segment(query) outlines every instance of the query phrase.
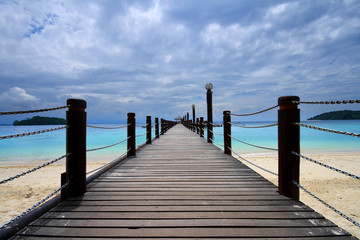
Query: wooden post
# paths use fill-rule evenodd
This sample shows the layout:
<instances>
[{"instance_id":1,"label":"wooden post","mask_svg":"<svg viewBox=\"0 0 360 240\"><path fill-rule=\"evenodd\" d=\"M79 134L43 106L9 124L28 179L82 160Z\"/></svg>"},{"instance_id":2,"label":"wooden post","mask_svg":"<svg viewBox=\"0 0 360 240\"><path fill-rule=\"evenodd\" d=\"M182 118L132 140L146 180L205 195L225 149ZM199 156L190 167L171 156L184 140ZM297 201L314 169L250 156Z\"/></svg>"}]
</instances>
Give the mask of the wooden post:
<instances>
[{"instance_id":1,"label":"wooden post","mask_svg":"<svg viewBox=\"0 0 360 240\"><path fill-rule=\"evenodd\" d=\"M207 141L208 143L212 143L213 141L213 118L212 101L212 93L211 89L208 89L207 92L207 122L208 120L207 127Z\"/></svg>"},{"instance_id":2,"label":"wooden post","mask_svg":"<svg viewBox=\"0 0 360 240\"><path fill-rule=\"evenodd\" d=\"M197 134L200 134L200 129L199 122L199 118L197 118L196 121L196 130Z\"/></svg>"},{"instance_id":3,"label":"wooden post","mask_svg":"<svg viewBox=\"0 0 360 240\"><path fill-rule=\"evenodd\" d=\"M146 139L146 144L151 144L152 133L151 130L151 116L147 116L146 119L146 125L147 123L146 128L147 133L146 135L147 141Z\"/></svg>"},{"instance_id":4,"label":"wooden post","mask_svg":"<svg viewBox=\"0 0 360 240\"><path fill-rule=\"evenodd\" d=\"M204 122L203 124L204 120L203 122L203 117L200 117L200 137L204 138Z\"/></svg>"},{"instance_id":5,"label":"wooden post","mask_svg":"<svg viewBox=\"0 0 360 240\"><path fill-rule=\"evenodd\" d=\"M64 171L61 175L61 186L65 185L67 181L67 173L65 172ZM61 190L61 201L62 201L66 200L67 196L67 188L65 188Z\"/></svg>"},{"instance_id":6,"label":"wooden post","mask_svg":"<svg viewBox=\"0 0 360 240\"><path fill-rule=\"evenodd\" d=\"M230 149L232 148L231 137L231 118L230 111L223 111L223 123L224 141L224 153L230 155L232 154L232 151Z\"/></svg>"},{"instance_id":7,"label":"wooden post","mask_svg":"<svg viewBox=\"0 0 360 240\"><path fill-rule=\"evenodd\" d=\"M135 113L128 113L127 116L127 125L128 123L127 131L127 135L129 139L127 141L127 149L128 151L127 156L136 156L136 124Z\"/></svg>"},{"instance_id":8,"label":"wooden post","mask_svg":"<svg viewBox=\"0 0 360 240\"><path fill-rule=\"evenodd\" d=\"M300 101L299 97L295 96L285 96L279 98L278 101L279 108L278 113L278 162L278 185L279 193L294 199L299 200L299 188L291 182L294 181L299 182L299 157L291 153L293 151L300 154L300 127L292 123L300 122L300 111L297 106L298 104L293 101Z\"/></svg>"},{"instance_id":9,"label":"wooden post","mask_svg":"<svg viewBox=\"0 0 360 240\"><path fill-rule=\"evenodd\" d=\"M165 120L161 118L161 133L159 134L163 135L165 130L164 121Z\"/></svg>"},{"instance_id":10,"label":"wooden post","mask_svg":"<svg viewBox=\"0 0 360 240\"><path fill-rule=\"evenodd\" d=\"M86 111L85 113L86 105L86 101L79 99L68 99L67 104L69 108L66 114L67 129L66 132L66 151L67 155L66 160L66 173L67 180L65 181L69 183L66 196L70 197L83 195L86 191Z\"/></svg>"},{"instance_id":11,"label":"wooden post","mask_svg":"<svg viewBox=\"0 0 360 240\"><path fill-rule=\"evenodd\" d=\"M157 118L155 118L155 137L157 138L161 137L159 135L159 119Z\"/></svg>"}]
</instances>

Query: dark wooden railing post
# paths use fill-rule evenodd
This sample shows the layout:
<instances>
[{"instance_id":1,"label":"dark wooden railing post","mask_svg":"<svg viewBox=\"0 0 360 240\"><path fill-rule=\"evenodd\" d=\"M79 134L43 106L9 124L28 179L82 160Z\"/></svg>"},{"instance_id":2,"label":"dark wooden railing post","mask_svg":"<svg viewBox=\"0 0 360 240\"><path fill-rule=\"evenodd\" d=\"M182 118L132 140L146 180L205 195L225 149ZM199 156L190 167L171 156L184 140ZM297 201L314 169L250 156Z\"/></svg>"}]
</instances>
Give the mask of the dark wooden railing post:
<instances>
[{"instance_id":1,"label":"dark wooden railing post","mask_svg":"<svg viewBox=\"0 0 360 240\"><path fill-rule=\"evenodd\" d=\"M299 200L299 188L291 182L294 181L299 182L299 156L292 154L292 150L293 151L300 154L300 127L294 124L296 122L300 122L300 111L297 106L299 104L293 101L300 101L299 97L295 96L285 96L279 98L278 101L279 108L278 113L278 161L278 185L279 193L294 199Z\"/></svg>"},{"instance_id":2,"label":"dark wooden railing post","mask_svg":"<svg viewBox=\"0 0 360 240\"><path fill-rule=\"evenodd\" d=\"M66 180L69 184L67 188L66 196L70 197L83 195L86 191L86 114L85 110L87 105L85 100L77 99L68 99L67 104L69 107L66 116L67 127L66 134L66 151L67 155L66 162Z\"/></svg>"},{"instance_id":3,"label":"dark wooden railing post","mask_svg":"<svg viewBox=\"0 0 360 240\"><path fill-rule=\"evenodd\" d=\"M207 141L208 143L212 143L213 141L213 118L212 101L212 93L211 89L212 89L212 84L208 83L206 86L207 92ZM208 85L211 85L211 86L208 87Z\"/></svg>"},{"instance_id":4,"label":"dark wooden railing post","mask_svg":"<svg viewBox=\"0 0 360 240\"><path fill-rule=\"evenodd\" d=\"M200 137L204 138L204 124L203 117L200 117Z\"/></svg>"},{"instance_id":5,"label":"dark wooden railing post","mask_svg":"<svg viewBox=\"0 0 360 240\"><path fill-rule=\"evenodd\" d=\"M196 121L196 130L197 134L200 134L200 127L199 122L199 118L197 118Z\"/></svg>"},{"instance_id":6,"label":"dark wooden railing post","mask_svg":"<svg viewBox=\"0 0 360 240\"><path fill-rule=\"evenodd\" d=\"M223 111L223 123L224 141L224 153L227 154L231 155L232 154L231 147L232 149L231 136L231 118L230 111Z\"/></svg>"},{"instance_id":7,"label":"dark wooden railing post","mask_svg":"<svg viewBox=\"0 0 360 240\"><path fill-rule=\"evenodd\" d=\"M146 144L151 144L152 138L151 140L152 136L151 127L152 127L151 124L151 116L147 116L146 119L146 132L147 130L146 138L147 136Z\"/></svg>"},{"instance_id":8,"label":"dark wooden railing post","mask_svg":"<svg viewBox=\"0 0 360 240\"><path fill-rule=\"evenodd\" d=\"M127 135L129 139L127 141L127 149L128 151L127 156L135 156L136 154L136 124L135 113L128 113L127 116L127 125L128 123L127 131Z\"/></svg>"},{"instance_id":9,"label":"dark wooden railing post","mask_svg":"<svg viewBox=\"0 0 360 240\"><path fill-rule=\"evenodd\" d=\"M157 138L161 137L159 135L159 119L157 118L155 118L155 137Z\"/></svg>"},{"instance_id":10,"label":"dark wooden railing post","mask_svg":"<svg viewBox=\"0 0 360 240\"><path fill-rule=\"evenodd\" d=\"M160 134L163 135L165 130L164 121L165 120L161 118L161 130Z\"/></svg>"}]
</instances>

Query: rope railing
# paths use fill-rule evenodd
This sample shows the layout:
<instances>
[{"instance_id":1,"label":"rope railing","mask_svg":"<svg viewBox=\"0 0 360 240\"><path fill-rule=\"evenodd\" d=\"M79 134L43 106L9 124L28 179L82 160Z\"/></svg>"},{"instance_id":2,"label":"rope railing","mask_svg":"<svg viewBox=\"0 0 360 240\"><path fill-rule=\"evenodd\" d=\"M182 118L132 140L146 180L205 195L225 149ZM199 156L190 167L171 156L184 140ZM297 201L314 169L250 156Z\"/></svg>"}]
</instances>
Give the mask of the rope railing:
<instances>
[{"instance_id":1,"label":"rope railing","mask_svg":"<svg viewBox=\"0 0 360 240\"><path fill-rule=\"evenodd\" d=\"M240 125L233 123L230 122L229 124L231 124L233 126L243 128L266 128L271 127L278 126L278 123L270 124L267 125L253 126Z\"/></svg>"},{"instance_id":2,"label":"rope railing","mask_svg":"<svg viewBox=\"0 0 360 240\"><path fill-rule=\"evenodd\" d=\"M360 100L339 100L335 101L293 101L293 103L298 104L333 104L331 105L338 104L349 104L360 103Z\"/></svg>"},{"instance_id":3,"label":"rope railing","mask_svg":"<svg viewBox=\"0 0 360 240\"><path fill-rule=\"evenodd\" d=\"M129 137L125 139L113 144L97 148L89 149L85 150L88 152L101 150L115 146L120 144L128 140L130 137Z\"/></svg>"},{"instance_id":4,"label":"rope railing","mask_svg":"<svg viewBox=\"0 0 360 240\"><path fill-rule=\"evenodd\" d=\"M0 185L16 179L18 178L26 175L42 168L46 166L48 166L65 158L70 154L66 154L58 158L47 162L43 164L28 170L14 176L8 178L1 181L0 180Z\"/></svg>"},{"instance_id":5,"label":"rope railing","mask_svg":"<svg viewBox=\"0 0 360 240\"><path fill-rule=\"evenodd\" d=\"M311 158L307 157L303 155L292 151L292 155L293 154L302 158L309 161L324 167L332 170L345 175L356 179L360 180L360 176L355 175L342 170L331 166L320 162Z\"/></svg>"},{"instance_id":6,"label":"rope railing","mask_svg":"<svg viewBox=\"0 0 360 240\"><path fill-rule=\"evenodd\" d=\"M234 151L233 149L229 148L229 150L241 159L254 166L262 170L274 175L278 176L278 174L262 167L244 158Z\"/></svg>"},{"instance_id":7,"label":"rope railing","mask_svg":"<svg viewBox=\"0 0 360 240\"><path fill-rule=\"evenodd\" d=\"M124 151L126 152L110 162L107 163L97 168L87 172L86 175L88 175L92 173L96 172L104 168L105 167L110 165L116 161L120 158L125 157L130 150L129 148L127 151Z\"/></svg>"},{"instance_id":8,"label":"rope railing","mask_svg":"<svg viewBox=\"0 0 360 240\"><path fill-rule=\"evenodd\" d=\"M32 110L20 111L16 111L4 112L0 112L0 115L10 115L25 114L34 113L43 112L59 110L64 109L69 107L69 105L65 105L67 106L62 106L58 107L43 109Z\"/></svg>"},{"instance_id":9,"label":"rope railing","mask_svg":"<svg viewBox=\"0 0 360 240\"><path fill-rule=\"evenodd\" d=\"M305 124L296 122L293 123L293 124L298 126L305 127L311 129L327 132L339 134L344 135L352 136L356 137L360 137L360 134L356 133L353 133L344 131L334 130L318 127Z\"/></svg>"},{"instance_id":10,"label":"rope railing","mask_svg":"<svg viewBox=\"0 0 360 240\"><path fill-rule=\"evenodd\" d=\"M137 135L135 136L137 137L141 137L146 135L147 133L146 131L145 133Z\"/></svg>"},{"instance_id":11,"label":"rope railing","mask_svg":"<svg viewBox=\"0 0 360 240\"><path fill-rule=\"evenodd\" d=\"M304 191L305 192L311 196L316 199L323 204L341 216L346 219L353 224L358 227L360 227L360 223L356 221L350 217L340 211L323 200L311 192L301 185L295 181L292 181L293 184Z\"/></svg>"},{"instance_id":12,"label":"rope railing","mask_svg":"<svg viewBox=\"0 0 360 240\"><path fill-rule=\"evenodd\" d=\"M101 126L87 125L86 126L90 128L103 129L119 129L123 128L128 127L128 124L126 125L114 127L105 127Z\"/></svg>"},{"instance_id":13,"label":"rope railing","mask_svg":"<svg viewBox=\"0 0 360 240\"><path fill-rule=\"evenodd\" d=\"M35 135L49 132L60 130L67 128L67 126L64 126L60 127L54 128L42 130L31 132L15 134L12 135L0 136L0 140L4 139L8 139L20 137Z\"/></svg>"},{"instance_id":14,"label":"rope railing","mask_svg":"<svg viewBox=\"0 0 360 240\"><path fill-rule=\"evenodd\" d=\"M238 114L230 113L230 115L235 116L250 116L255 115L266 112L278 107L278 105L274 106L273 106L269 108L256 112L245 114Z\"/></svg>"},{"instance_id":15,"label":"rope railing","mask_svg":"<svg viewBox=\"0 0 360 240\"><path fill-rule=\"evenodd\" d=\"M136 125L136 127L140 127L144 128L148 126L149 124L148 123L144 125Z\"/></svg>"},{"instance_id":16,"label":"rope railing","mask_svg":"<svg viewBox=\"0 0 360 240\"><path fill-rule=\"evenodd\" d=\"M235 140L241 143L254 147L263 149L268 150L274 151L278 151L278 149L266 147L256 145L245 142L238 139L230 135L228 135L230 138Z\"/></svg>"}]
</instances>

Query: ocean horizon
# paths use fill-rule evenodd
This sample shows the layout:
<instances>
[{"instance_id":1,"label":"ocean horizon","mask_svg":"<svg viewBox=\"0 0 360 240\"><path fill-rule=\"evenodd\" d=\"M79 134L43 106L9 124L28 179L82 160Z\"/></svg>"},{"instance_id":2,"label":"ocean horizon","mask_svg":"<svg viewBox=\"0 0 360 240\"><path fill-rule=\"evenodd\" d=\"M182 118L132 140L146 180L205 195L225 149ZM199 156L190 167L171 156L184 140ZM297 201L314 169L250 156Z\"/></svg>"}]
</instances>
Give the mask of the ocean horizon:
<instances>
[{"instance_id":1,"label":"ocean horizon","mask_svg":"<svg viewBox=\"0 0 360 240\"><path fill-rule=\"evenodd\" d=\"M66 153L66 129L36 135L0 140L0 161L23 161L46 160L58 158ZM331 154L334 153L360 153L360 141L359 137L348 136L325 132L301 127L300 130L301 153ZM277 148L277 126L265 128L243 128L232 126L232 136L242 141L255 145L268 148ZM127 138L127 128L115 129L100 129L87 127L87 149L98 148L116 143ZM325 121L302 121L302 123L329 129L358 133L360 132L360 120L327 120ZM127 145L126 141L118 145L101 150L88 152L87 157L94 160L103 161L104 156L108 160L112 160L126 152ZM54 125L32 126L24 126L0 125L0 136L10 135L27 132L31 132L58 127ZM262 154L276 154L278 152L255 147L232 140L232 149L239 154ZM222 149L223 139L223 128L221 127L214 127L214 141L216 146ZM239 124L251 127L276 123L276 121L253 121L249 122L242 122ZM140 145L146 142L146 135L136 137L136 146ZM145 133L146 129L140 126L136 128L136 135L141 135ZM114 127L124 125L122 124L96 124L96 126L107 127ZM152 138L154 138L154 132L152 132ZM205 139L207 137L205 128Z\"/></svg>"}]
</instances>

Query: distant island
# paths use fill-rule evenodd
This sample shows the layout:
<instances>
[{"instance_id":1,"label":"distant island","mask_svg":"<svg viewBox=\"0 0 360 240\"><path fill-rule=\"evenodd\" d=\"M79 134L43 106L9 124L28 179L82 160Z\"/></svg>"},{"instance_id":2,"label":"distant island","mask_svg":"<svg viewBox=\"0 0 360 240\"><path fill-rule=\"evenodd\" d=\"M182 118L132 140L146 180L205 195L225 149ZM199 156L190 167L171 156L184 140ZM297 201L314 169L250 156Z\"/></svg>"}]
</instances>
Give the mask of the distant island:
<instances>
[{"instance_id":1,"label":"distant island","mask_svg":"<svg viewBox=\"0 0 360 240\"><path fill-rule=\"evenodd\" d=\"M17 120L13 122L13 125L17 126L18 125L62 125L66 124L66 120L62 118L50 117L46 117L34 116L33 118L29 119L21 120L19 121Z\"/></svg>"},{"instance_id":2,"label":"distant island","mask_svg":"<svg viewBox=\"0 0 360 240\"><path fill-rule=\"evenodd\" d=\"M356 120L360 119L360 111L344 110L342 111L336 111L328 112L320 114L308 119L309 120Z\"/></svg>"}]
</instances>

